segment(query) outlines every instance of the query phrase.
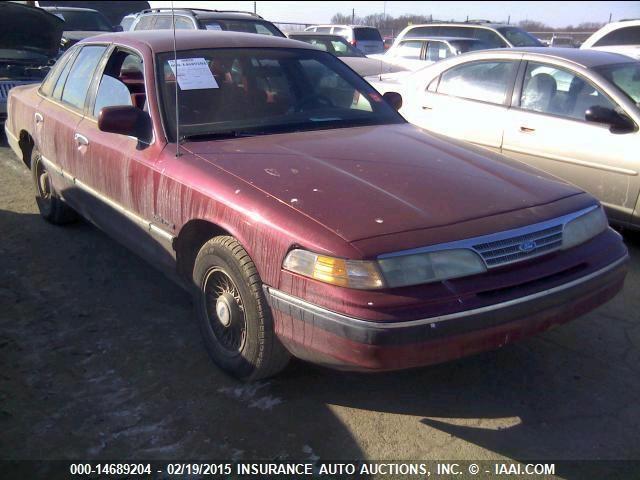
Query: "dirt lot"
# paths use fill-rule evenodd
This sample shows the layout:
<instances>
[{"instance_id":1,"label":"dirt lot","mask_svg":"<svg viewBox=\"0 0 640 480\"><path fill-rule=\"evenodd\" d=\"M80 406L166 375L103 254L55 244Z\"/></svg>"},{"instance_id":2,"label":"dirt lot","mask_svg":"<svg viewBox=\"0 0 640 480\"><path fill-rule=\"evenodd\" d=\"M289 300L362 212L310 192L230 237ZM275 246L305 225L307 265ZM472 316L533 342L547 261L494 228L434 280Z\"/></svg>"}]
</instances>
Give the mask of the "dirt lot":
<instances>
[{"instance_id":1,"label":"dirt lot","mask_svg":"<svg viewBox=\"0 0 640 480\"><path fill-rule=\"evenodd\" d=\"M295 361L276 379L249 386L239 384L216 369L209 361L190 313L190 298L177 286L92 226L84 223L62 228L45 223L37 214L30 175L4 145L0 150L0 459L324 459L640 459L640 235L624 235L633 260L624 292L606 306L570 324L502 350L427 369L391 374L368 375L336 372Z\"/></svg>"}]
</instances>

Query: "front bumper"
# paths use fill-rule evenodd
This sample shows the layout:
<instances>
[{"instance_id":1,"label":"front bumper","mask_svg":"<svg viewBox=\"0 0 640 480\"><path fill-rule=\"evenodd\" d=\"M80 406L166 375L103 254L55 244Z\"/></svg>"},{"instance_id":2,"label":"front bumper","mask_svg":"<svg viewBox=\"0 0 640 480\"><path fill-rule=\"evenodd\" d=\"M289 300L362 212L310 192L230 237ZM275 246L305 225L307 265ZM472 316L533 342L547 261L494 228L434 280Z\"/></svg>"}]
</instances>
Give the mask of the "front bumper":
<instances>
[{"instance_id":1,"label":"front bumper","mask_svg":"<svg viewBox=\"0 0 640 480\"><path fill-rule=\"evenodd\" d=\"M378 322L359 319L328 310L268 286L264 287L266 296L272 308L274 316L276 334L293 355L303 359L337 368L375 371L403 369L439 363L499 347L545 330L556 324L562 324L590 311L614 297L622 288L627 269L628 254L605 267L577 279L546 290L488 306L447 315L397 322Z\"/></svg>"}]
</instances>

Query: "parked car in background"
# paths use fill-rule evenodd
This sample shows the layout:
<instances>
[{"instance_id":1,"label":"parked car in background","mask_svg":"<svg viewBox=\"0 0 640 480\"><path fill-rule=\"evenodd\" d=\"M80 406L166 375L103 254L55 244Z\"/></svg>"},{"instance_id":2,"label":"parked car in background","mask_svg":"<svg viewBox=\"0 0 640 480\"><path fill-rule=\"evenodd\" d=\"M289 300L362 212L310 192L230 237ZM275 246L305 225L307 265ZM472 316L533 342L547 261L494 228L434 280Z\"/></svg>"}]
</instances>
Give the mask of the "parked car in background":
<instances>
[{"instance_id":1,"label":"parked car in background","mask_svg":"<svg viewBox=\"0 0 640 480\"><path fill-rule=\"evenodd\" d=\"M574 183L595 196L603 203L612 223L640 230L640 108L640 63L622 55L603 51L553 48L545 49L530 48L476 52L445 60L414 73L399 83L372 82L380 92L393 91L401 93L403 100L401 112L407 120L423 128L492 149Z\"/></svg>"},{"instance_id":2,"label":"parked car in background","mask_svg":"<svg viewBox=\"0 0 640 480\"><path fill-rule=\"evenodd\" d=\"M584 41L580 48L585 49L595 49L609 51L626 55L636 59L640 59L640 19L622 21L610 23L594 33Z\"/></svg>"},{"instance_id":3,"label":"parked car in background","mask_svg":"<svg viewBox=\"0 0 640 480\"><path fill-rule=\"evenodd\" d=\"M7 111L7 100L10 90L16 86L33 83L39 83L43 80L59 54L60 42L63 29L63 20L36 7L10 2L1 2L0 7L0 31L2 31L2 42L0 46L0 122L5 122Z\"/></svg>"},{"instance_id":4,"label":"parked car in background","mask_svg":"<svg viewBox=\"0 0 640 480\"><path fill-rule=\"evenodd\" d=\"M342 25L316 25L307 27L305 31L318 33L335 34L339 35L346 39L349 43L366 54L384 53L384 44L380 33L377 28L368 26Z\"/></svg>"},{"instance_id":5,"label":"parked car in background","mask_svg":"<svg viewBox=\"0 0 640 480\"><path fill-rule=\"evenodd\" d=\"M515 26L495 23L481 22L465 22L463 23L435 23L416 25L409 25L396 37L396 44L407 38L416 37L424 38L443 37L453 37L474 38L482 41L489 45L489 48L532 47L542 47L544 46L537 38L520 28Z\"/></svg>"},{"instance_id":6,"label":"parked car in background","mask_svg":"<svg viewBox=\"0 0 640 480\"><path fill-rule=\"evenodd\" d=\"M378 75L406 71L402 66L394 65L385 62L378 59L369 58L358 49L349 44L342 36L336 35L311 32L297 32L288 34L288 38L305 42L330 53L338 57L360 75L363 76Z\"/></svg>"},{"instance_id":7,"label":"parked car in background","mask_svg":"<svg viewBox=\"0 0 640 480\"><path fill-rule=\"evenodd\" d=\"M571 48L575 48L576 46L572 37L568 36L563 36L554 34L549 41L549 47Z\"/></svg>"},{"instance_id":8,"label":"parked car in background","mask_svg":"<svg viewBox=\"0 0 640 480\"><path fill-rule=\"evenodd\" d=\"M612 298L623 286L629 256L620 236L608 227L602 208L591 195L517 162L503 164L464 144L433 136L407 123L390 105L395 95L383 97L335 56L300 42L273 36L178 30L176 55L172 37L161 30L107 34L77 44L62 57L41 86L21 86L11 90L9 116L4 128L11 148L32 171L37 203L43 218L59 225L80 214L179 279L190 290L206 348L217 365L241 379L252 380L275 374L286 365L290 354L330 366L372 371L428 365L498 347L575 318Z\"/></svg>"},{"instance_id":9,"label":"parked car in background","mask_svg":"<svg viewBox=\"0 0 640 480\"><path fill-rule=\"evenodd\" d=\"M64 20L64 30L61 41L61 48L64 50L75 44L80 40L106 32L122 31L122 27L118 25L114 27L102 13L96 10L85 8L54 6L40 7L50 13Z\"/></svg>"},{"instance_id":10,"label":"parked car in background","mask_svg":"<svg viewBox=\"0 0 640 480\"><path fill-rule=\"evenodd\" d=\"M139 12L137 13L133 13L125 15L122 19L120 23L121 28L122 26L122 31L130 31L132 28L139 14Z\"/></svg>"},{"instance_id":11,"label":"parked car in background","mask_svg":"<svg viewBox=\"0 0 640 480\"><path fill-rule=\"evenodd\" d=\"M393 45L395 38L385 36L383 39L383 45L385 50L387 50Z\"/></svg>"},{"instance_id":12,"label":"parked car in background","mask_svg":"<svg viewBox=\"0 0 640 480\"><path fill-rule=\"evenodd\" d=\"M443 59L470 51L481 50L491 48L488 44L480 40L471 38L445 37L423 38L415 37L407 38L395 43L392 47L383 54L370 55L370 58L374 58L382 60L388 63L401 66L411 70L416 70Z\"/></svg>"},{"instance_id":13,"label":"parked car in background","mask_svg":"<svg viewBox=\"0 0 640 480\"><path fill-rule=\"evenodd\" d=\"M195 29L219 31L232 31L282 37L286 37L275 25L256 14L250 12L238 11L211 10L196 8L178 8L173 11L176 29L182 29L191 30ZM140 12L132 25L130 30L159 30L172 28L172 10L168 8L156 8Z\"/></svg>"}]
</instances>

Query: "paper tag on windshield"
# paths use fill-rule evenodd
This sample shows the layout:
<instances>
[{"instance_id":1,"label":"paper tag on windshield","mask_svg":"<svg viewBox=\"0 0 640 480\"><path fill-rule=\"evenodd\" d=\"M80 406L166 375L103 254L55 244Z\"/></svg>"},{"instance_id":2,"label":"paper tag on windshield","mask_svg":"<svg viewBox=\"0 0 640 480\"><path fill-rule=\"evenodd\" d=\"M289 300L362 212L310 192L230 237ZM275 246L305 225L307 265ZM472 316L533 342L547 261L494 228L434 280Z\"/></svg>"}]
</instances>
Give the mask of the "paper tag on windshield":
<instances>
[{"instance_id":1,"label":"paper tag on windshield","mask_svg":"<svg viewBox=\"0 0 640 480\"><path fill-rule=\"evenodd\" d=\"M182 90L209 89L217 89L219 86L214 77L205 59L202 58L177 59L177 76L176 73L176 64L174 60L168 60L168 64L173 72L177 77L178 84Z\"/></svg>"}]
</instances>

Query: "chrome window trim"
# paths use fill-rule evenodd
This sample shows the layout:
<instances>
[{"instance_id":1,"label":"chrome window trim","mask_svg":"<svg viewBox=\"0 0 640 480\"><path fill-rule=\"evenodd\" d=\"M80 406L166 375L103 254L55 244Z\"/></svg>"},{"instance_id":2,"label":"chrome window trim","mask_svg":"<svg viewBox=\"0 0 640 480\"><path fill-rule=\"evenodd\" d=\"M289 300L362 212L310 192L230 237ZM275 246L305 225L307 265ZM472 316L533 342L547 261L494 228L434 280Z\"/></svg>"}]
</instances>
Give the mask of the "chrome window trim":
<instances>
[{"instance_id":1,"label":"chrome window trim","mask_svg":"<svg viewBox=\"0 0 640 480\"><path fill-rule=\"evenodd\" d=\"M383 322L359 319L332 311L266 285L262 286L270 304L273 306L272 297L283 303L301 310L302 315L306 312L343 325L352 326L359 326L382 331L424 325L432 325L442 322L499 310L534 300L566 290L587 282L616 268L629 260L628 254L603 268L582 277L555 287L521 297L503 302L474 309L449 314L406 321L394 322Z\"/></svg>"},{"instance_id":2,"label":"chrome window trim","mask_svg":"<svg viewBox=\"0 0 640 480\"><path fill-rule=\"evenodd\" d=\"M383 259L409 255L421 254L430 252L454 249L468 249L474 251L484 261L483 256L474 247L475 245L505 240L515 237L531 234L555 226L562 225L562 232L567 223L592 211L601 207L597 203L590 206L569 214L549 220L525 226L496 233L461 240L394 252L378 255L376 259ZM501 267L510 263L514 263L550 253L556 250L548 250L536 255L532 255L524 258L490 267L485 263L488 269Z\"/></svg>"}]
</instances>

